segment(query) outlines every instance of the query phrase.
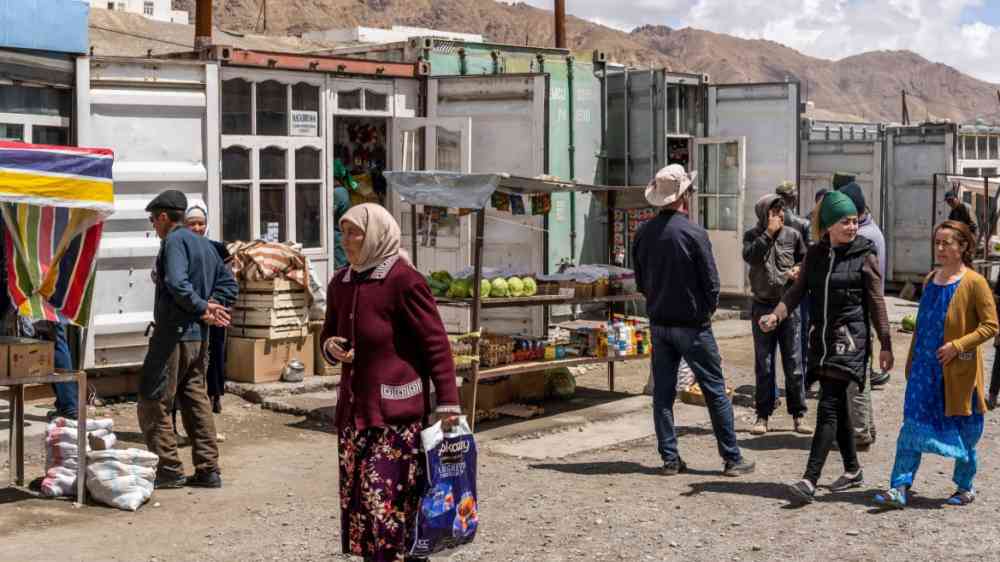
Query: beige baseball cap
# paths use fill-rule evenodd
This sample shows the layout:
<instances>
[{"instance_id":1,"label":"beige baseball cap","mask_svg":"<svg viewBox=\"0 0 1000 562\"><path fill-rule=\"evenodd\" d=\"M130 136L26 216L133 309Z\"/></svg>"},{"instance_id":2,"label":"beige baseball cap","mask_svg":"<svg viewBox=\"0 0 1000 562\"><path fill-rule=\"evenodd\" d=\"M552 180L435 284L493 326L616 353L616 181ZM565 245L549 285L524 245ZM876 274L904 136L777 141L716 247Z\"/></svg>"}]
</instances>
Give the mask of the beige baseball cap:
<instances>
[{"instance_id":1,"label":"beige baseball cap","mask_svg":"<svg viewBox=\"0 0 1000 562\"><path fill-rule=\"evenodd\" d=\"M691 188L697 176L697 172L687 173L683 166L676 164L671 164L661 169L646 187L645 194L646 199L652 206L661 207L673 204Z\"/></svg>"}]
</instances>

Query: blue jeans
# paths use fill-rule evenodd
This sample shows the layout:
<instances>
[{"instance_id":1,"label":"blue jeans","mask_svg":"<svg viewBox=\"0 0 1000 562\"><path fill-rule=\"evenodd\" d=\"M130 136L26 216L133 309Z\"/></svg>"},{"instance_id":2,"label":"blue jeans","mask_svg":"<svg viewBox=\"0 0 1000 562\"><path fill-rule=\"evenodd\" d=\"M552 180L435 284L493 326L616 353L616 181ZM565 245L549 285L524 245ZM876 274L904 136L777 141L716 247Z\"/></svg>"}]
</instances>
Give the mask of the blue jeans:
<instances>
[{"instance_id":1,"label":"blue jeans","mask_svg":"<svg viewBox=\"0 0 1000 562\"><path fill-rule=\"evenodd\" d=\"M60 416L76 419L78 412L78 385L74 382L68 383L56 383L52 385L56 398L55 408ZM56 369L65 370L71 370L73 367L67 339L65 326L56 322L53 328L54 354L54 365Z\"/></svg>"},{"instance_id":2,"label":"blue jeans","mask_svg":"<svg viewBox=\"0 0 1000 562\"><path fill-rule=\"evenodd\" d=\"M651 329L653 342L652 370L654 379L653 400L653 416L659 452L664 463L676 463L679 459L673 409L677 393L676 389L679 364L682 357L691 368L706 400L720 456L727 462L737 463L742 460L736 437L732 404L726 394L719 350L711 328L696 328L668 327L653 325Z\"/></svg>"}]
</instances>

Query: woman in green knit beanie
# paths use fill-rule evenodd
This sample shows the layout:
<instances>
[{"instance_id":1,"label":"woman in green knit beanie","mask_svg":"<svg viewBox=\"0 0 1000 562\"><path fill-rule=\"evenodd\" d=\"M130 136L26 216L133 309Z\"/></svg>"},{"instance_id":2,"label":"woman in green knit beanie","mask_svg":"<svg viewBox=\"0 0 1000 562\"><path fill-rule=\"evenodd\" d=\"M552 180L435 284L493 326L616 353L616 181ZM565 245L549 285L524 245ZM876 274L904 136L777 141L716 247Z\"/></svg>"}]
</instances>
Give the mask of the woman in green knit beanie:
<instances>
[{"instance_id":1,"label":"woman in green knit beanie","mask_svg":"<svg viewBox=\"0 0 1000 562\"><path fill-rule=\"evenodd\" d=\"M847 390L852 383L864 388L869 361L873 360L873 332L882 344L878 359L881 369L888 372L893 366L892 342L882 291L882 278L873 242L858 235L858 211L850 198L841 192L831 191L825 195L813 216L814 236L818 242L809 248L800 273L773 312L760 318L758 327L765 332L771 332L798 307L805 296L809 296L810 335L806 375L806 389L818 381L821 388L816 427L805 471L802 478L789 484L789 490L798 501L812 502L828 454L836 442L843 460L844 473L828 487L833 492L840 492L863 485L864 478L851 425Z\"/></svg>"}]
</instances>

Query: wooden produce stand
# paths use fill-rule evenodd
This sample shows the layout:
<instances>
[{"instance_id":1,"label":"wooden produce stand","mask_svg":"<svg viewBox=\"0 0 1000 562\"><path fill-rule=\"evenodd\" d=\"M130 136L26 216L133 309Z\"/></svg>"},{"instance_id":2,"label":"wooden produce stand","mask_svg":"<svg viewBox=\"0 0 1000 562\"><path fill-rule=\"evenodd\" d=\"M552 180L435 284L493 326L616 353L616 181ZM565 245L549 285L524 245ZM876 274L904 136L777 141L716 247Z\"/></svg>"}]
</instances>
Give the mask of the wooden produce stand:
<instances>
[{"instance_id":1,"label":"wooden produce stand","mask_svg":"<svg viewBox=\"0 0 1000 562\"><path fill-rule=\"evenodd\" d=\"M548 295L528 297L483 299L480 292L483 275L483 267L486 209L493 191L498 189L510 194L525 195L579 192L602 193L606 196L606 206L608 214L608 263L612 261L614 218L617 194L634 191L638 188L625 186L594 186L554 180L494 175L492 188L486 187L474 194L465 192L458 197L445 191L440 179L463 175L438 172L387 172L386 177L390 184L411 207L411 256L416 267L418 254L417 229L417 205L470 209L474 211L475 228L472 243L473 278L472 285L473 296L469 299L437 298L439 306L463 306L471 308L471 332L481 334L481 311L485 308L510 308L581 304L607 304L607 320L613 320L614 304L639 301L645 298L638 293L577 298ZM478 388L479 382L517 374L540 372L554 368L606 363L608 367L608 389L614 392L615 364L624 361L648 359L650 354L628 356L582 357L517 363L490 368L481 369L478 362L473 362L469 378L473 384L471 425L474 429ZM481 337L474 340L472 355L479 357Z\"/></svg>"}]
</instances>

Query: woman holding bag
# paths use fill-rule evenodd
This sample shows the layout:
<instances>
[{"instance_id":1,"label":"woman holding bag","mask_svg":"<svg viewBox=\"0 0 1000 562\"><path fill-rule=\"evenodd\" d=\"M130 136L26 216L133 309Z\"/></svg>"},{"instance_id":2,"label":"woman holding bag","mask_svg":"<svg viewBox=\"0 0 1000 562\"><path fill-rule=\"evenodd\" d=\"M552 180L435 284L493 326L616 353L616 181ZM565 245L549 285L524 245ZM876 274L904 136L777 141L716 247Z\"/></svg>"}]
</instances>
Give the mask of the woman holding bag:
<instances>
[{"instance_id":1,"label":"woman holding bag","mask_svg":"<svg viewBox=\"0 0 1000 562\"><path fill-rule=\"evenodd\" d=\"M872 242L858 235L858 212L850 198L834 190L825 195L812 220L814 238L820 240L808 249L801 273L772 314L761 317L759 323L762 330L771 332L795 310L807 294L810 300L810 337L806 387L818 380L821 388L817 424L804 477L790 486L791 491L804 501L812 501L828 454L836 440L843 460L845 472L829 487L834 492L859 486L863 481L863 473L859 462L848 409L847 388L852 381L863 387L871 353L871 326L881 343L880 367L888 372L893 366L889 325L882 292L881 274Z\"/></svg>"},{"instance_id":2,"label":"woman holding bag","mask_svg":"<svg viewBox=\"0 0 1000 562\"><path fill-rule=\"evenodd\" d=\"M984 430L985 391L981 345L991 340L998 332L997 312L992 291L986 279L971 269L975 240L968 226L961 222L948 220L934 230L934 245L937 268L928 276L918 310L917 326L912 339L906 372L907 384L904 405L904 420L897 442L897 452L888 490L875 496L875 503L887 508L904 508L923 453L931 453L955 459L953 480L957 487L947 504L961 506L972 503L977 496L972 483L978 467L976 446Z\"/></svg>"},{"instance_id":3,"label":"woman holding bag","mask_svg":"<svg viewBox=\"0 0 1000 562\"><path fill-rule=\"evenodd\" d=\"M420 434L428 415L442 420L446 430L454 424L460 411L451 347L431 291L422 277L400 253L400 229L392 216L380 205L364 204L352 208L341 218L342 243L350 265L338 271L328 285L326 319L321 335L322 351L329 364L343 363L336 416L339 450L342 551L375 562L405 560L409 531L417 511L425 480ZM434 413L430 412L429 383L434 385L438 405Z\"/></svg>"}]
</instances>

